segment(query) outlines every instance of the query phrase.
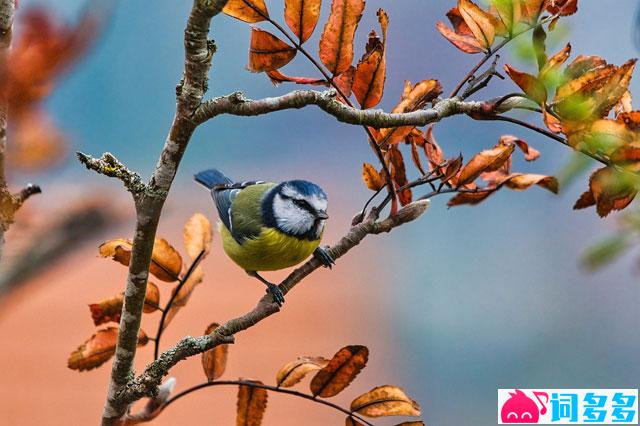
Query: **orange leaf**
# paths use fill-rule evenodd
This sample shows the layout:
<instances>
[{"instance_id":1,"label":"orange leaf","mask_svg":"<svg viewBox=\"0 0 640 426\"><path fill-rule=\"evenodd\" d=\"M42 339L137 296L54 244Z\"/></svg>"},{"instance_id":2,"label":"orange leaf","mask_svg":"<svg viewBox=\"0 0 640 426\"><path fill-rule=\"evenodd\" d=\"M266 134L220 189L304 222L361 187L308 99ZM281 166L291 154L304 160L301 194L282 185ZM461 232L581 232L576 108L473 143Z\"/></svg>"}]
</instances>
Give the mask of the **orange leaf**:
<instances>
[{"instance_id":1,"label":"orange leaf","mask_svg":"<svg viewBox=\"0 0 640 426\"><path fill-rule=\"evenodd\" d=\"M525 155L525 161L533 161L540 157L540 152L535 149L531 147L523 140L515 136L511 135L502 135L499 140L499 144L515 144Z\"/></svg>"},{"instance_id":2,"label":"orange leaf","mask_svg":"<svg viewBox=\"0 0 640 426\"><path fill-rule=\"evenodd\" d=\"M467 184L472 182L483 173L497 170L509 160L514 150L514 145L508 144L499 144L489 150L485 150L477 154L464 166L459 175L457 184L462 185Z\"/></svg>"},{"instance_id":3,"label":"orange leaf","mask_svg":"<svg viewBox=\"0 0 640 426\"><path fill-rule=\"evenodd\" d=\"M317 24L320 14L321 0L285 0L285 20L288 26L298 38L301 44L308 40L312 34Z\"/></svg>"},{"instance_id":4,"label":"orange leaf","mask_svg":"<svg viewBox=\"0 0 640 426\"><path fill-rule=\"evenodd\" d=\"M483 46L487 51L491 46L495 38L496 27L498 23L496 18L483 10L470 0L458 0L458 9L462 17L481 46Z\"/></svg>"},{"instance_id":5,"label":"orange leaf","mask_svg":"<svg viewBox=\"0 0 640 426\"><path fill-rule=\"evenodd\" d=\"M170 282L177 281L182 268L182 259L179 253L165 240L161 238L156 238L153 250L150 268L150 273L154 275L162 281ZM120 239L115 239L106 242L99 246L99 254L103 257L110 257L114 260L126 266L130 263L132 244L130 240Z\"/></svg>"},{"instance_id":6,"label":"orange leaf","mask_svg":"<svg viewBox=\"0 0 640 426\"><path fill-rule=\"evenodd\" d=\"M286 364L279 369L276 375L276 382L279 387L291 387L300 382L308 373L322 369L328 364L329 360L322 357L299 357L298 359Z\"/></svg>"},{"instance_id":7,"label":"orange leaf","mask_svg":"<svg viewBox=\"0 0 640 426\"><path fill-rule=\"evenodd\" d=\"M365 366L367 362L369 350L364 346L354 345L344 347L338 351L325 367L318 371L311 381L310 388L314 396L319 396L325 398L335 396L348 386Z\"/></svg>"},{"instance_id":8,"label":"orange leaf","mask_svg":"<svg viewBox=\"0 0 640 426\"><path fill-rule=\"evenodd\" d=\"M353 49L353 42L356 29L362 15L365 4L364 0L333 0L332 3L330 16L324 28L320 42L320 59L333 75L344 73L352 64L354 54Z\"/></svg>"},{"instance_id":9,"label":"orange leaf","mask_svg":"<svg viewBox=\"0 0 640 426\"><path fill-rule=\"evenodd\" d=\"M539 17L543 10L546 5L547 0L522 0L521 5L522 18L526 21L531 24L537 22Z\"/></svg>"},{"instance_id":10,"label":"orange leaf","mask_svg":"<svg viewBox=\"0 0 640 426\"><path fill-rule=\"evenodd\" d=\"M354 77L353 90L356 98L363 109L371 108L377 105L381 100L383 95L386 73L385 45L377 36L374 30L369 35L365 53L357 66ZM386 17L383 11L378 17Z\"/></svg>"},{"instance_id":11,"label":"orange leaf","mask_svg":"<svg viewBox=\"0 0 640 426\"><path fill-rule=\"evenodd\" d=\"M186 223L183 231L184 243L187 254L193 261L203 250L207 255L209 252L211 247L212 235L212 229L211 224L207 218L200 213L195 213Z\"/></svg>"},{"instance_id":12,"label":"orange leaf","mask_svg":"<svg viewBox=\"0 0 640 426\"><path fill-rule=\"evenodd\" d=\"M551 176L548 176L536 174L523 174L517 173L508 177L504 182L507 187L514 190L524 190L534 185L537 185L554 193L557 194L559 187L557 179Z\"/></svg>"},{"instance_id":13,"label":"orange leaf","mask_svg":"<svg viewBox=\"0 0 640 426\"><path fill-rule=\"evenodd\" d=\"M593 56L579 55L567 66L564 73L567 80L572 80L577 78L583 75L587 72L596 70L596 69L604 67L607 65L606 61L602 58L597 56Z\"/></svg>"},{"instance_id":14,"label":"orange leaf","mask_svg":"<svg viewBox=\"0 0 640 426\"><path fill-rule=\"evenodd\" d=\"M251 34L248 69L252 72L271 71L280 68L288 63L295 57L297 50L270 33L266 31L253 27L251 30Z\"/></svg>"},{"instance_id":15,"label":"orange leaf","mask_svg":"<svg viewBox=\"0 0 640 426\"><path fill-rule=\"evenodd\" d=\"M540 71L539 75L539 79L543 80L549 73L553 73L557 72L561 65L564 64L569 57L571 52L571 44L567 42L567 45L557 53L550 58L548 60L544 67Z\"/></svg>"},{"instance_id":16,"label":"orange leaf","mask_svg":"<svg viewBox=\"0 0 640 426\"><path fill-rule=\"evenodd\" d=\"M394 145L388 150L388 155L390 166L390 170L392 181L394 181L398 189L399 187L405 186L408 182L406 175L406 171L403 156L399 149ZM398 197L402 206L409 204L412 200L412 190L408 188L398 192Z\"/></svg>"},{"instance_id":17,"label":"orange leaf","mask_svg":"<svg viewBox=\"0 0 640 426\"><path fill-rule=\"evenodd\" d=\"M212 381L222 376L226 367L228 355L228 344L221 344L207 351L203 352L201 360L204 372L209 382ZM217 323L213 322L205 329L205 334L208 335L214 332L220 325Z\"/></svg>"},{"instance_id":18,"label":"orange leaf","mask_svg":"<svg viewBox=\"0 0 640 426\"><path fill-rule=\"evenodd\" d=\"M26 171L42 171L41 169L54 166L65 160L67 149L67 136L61 132L49 116L41 108L28 108L28 105L23 105L16 115L12 115L11 128L11 144L7 147L11 165Z\"/></svg>"},{"instance_id":19,"label":"orange leaf","mask_svg":"<svg viewBox=\"0 0 640 426\"><path fill-rule=\"evenodd\" d=\"M114 355L118 336L118 327L109 327L104 329L99 330L84 343L77 348L70 356L68 360L68 368L80 371L87 371L98 367L106 362ZM138 346L144 346L148 341L148 337L141 329L138 336Z\"/></svg>"},{"instance_id":20,"label":"orange leaf","mask_svg":"<svg viewBox=\"0 0 640 426\"><path fill-rule=\"evenodd\" d=\"M375 388L359 396L351 402L350 411L370 417L395 416L399 415L408 416L420 416L420 408L417 402L408 397L401 388L389 385L383 385Z\"/></svg>"},{"instance_id":21,"label":"orange leaf","mask_svg":"<svg viewBox=\"0 0 640 426\"><path fill-rule=\"evenodd\" d=\"M424 148L425 154L429 160L430 166L430 171L441 165L443 161L443 155L442 151L440 147L437 143L433 134L433 124L426 129L425 134L425 138L426 142Z\"/></svg>"},{"instance_id":22,"label":"orange leaf","mask_svg":"<svg viewBox=\"0 0 640 426\"><path fill-rule=\"evenodd\" d=\"M466 204L471 205L476 205L483 201L491 195L496 189L488 189L484 190L475 192L465 192L459 193L453 197L448 201L447 206L450 207Z\"/></svg>"},{"instance_id":23,"label":"orange leaf","mask_svg":"<svg viewBox=\"0 0 640 426\"><path fill-rule=\"evenodd\" d=\"M421 174L425 176L426 172L422 165L422 164L418 150L418 146L415 140L411 139L410 143L411 147L411 153L414 164Z\"/></svg>"},{"instance_id":24,"label":"orange leaf","mask_svg":"<svg viewBox=\"0 0 640 426\"><path fill-rule=\"evenodd\" d=\"M614 111L616 117L622 113L629 113L633 111L632 100L632 96L629 90L627 90L620 99L616 105Z\"/></svg>"},{"instance_id":25,"label":"orange leaf","mask_svg":"<svg viewBox=\"0 0 640 426\"><path fill-rule=\"evenodd\" d=\"M611 167L604 167L593 173L590 179L590 191L596 204L596 209L599 216L604 217L614 210L621 210L628 206L634 198L637 192L634 187L628 180L627 176ZM582 201L589 201L588 199Z\"/></svg>"},{"instance_id":26,"label":"orange leaf","mask_svg":"<svg viewBox=\"0 0 640 426\"><path fill-rule=\"evenodd\" d=\"M266 410L268 395L266 389L244 385L240 385L238 390L237 405L237 409L236 426L259 426ZM257 384L263 384L259 381L248 381Z\"/></svg>"},{"instance_id":27,"label":"orange leaf","mask_svg":"<svg viewBox=\"0 0 640 426\"><path fill-rule=\"evenodd\" d=\"M248 23L254 23L264 21L269 15L266 5L264 0L228 0L228 1L222 11L227 15Z\"/></svg>"},{"instance_id":28,"label":"orange leaf","mask_svg":"<svg viewBox=\"0 0 640 426\"><path fill-rule=\"evenodd\" d=\"M474 36L459 34L447 27L445 23L440 21L436 23L436 29L450 42L460 50L466 53L472 54L484 52L486 49L480 45Z\"/></svg>"},{"instance_id":29,"label":"orange leaf","mask_svg":"<svg viewBox=\"0 0 640 426\"><path fill-rule=\"evenodd\" d=\"M573 207L574 210L583 209L592 206L596 204L596 201L590 189L582 194L576 202Z\"/></svg>"},{"instance_id":30,"label":"orange leaf","mask_svg":"<svg viewBox=\"0 0 640 426\"><path fill-rule=\"evenodd\" d=\"M566 16L574 14L577 10L577 4L578 0L548 0L546 3L546 10L553 15Z\"/></svg>"},{"instance_id":31,"label":"orange leaf","mask_svg":"<svg viewBox=\"0 0 640 426\"><path fill-rule=\"evenodd\" d=\"M124 298L124 293L101 301L97 303L89 305L93 321L96 326L110 322L119 322ZM159 308L160 298L159 288L154 284L148 281L147 285L143 310L144 313L151 313L155 311Z\"/></svg>"},{"instance_id":32,"label":"orange leaf","mask_svg":"<svg viewBox=\"0 0 640 426\"><path fill-rule=\"evenodd\" d=\"M557 118L544 108L543 111L543 120L548 129L555 133L562 133L562 124L558 118Z\"/></svg>"},{"instance_id":33,"label":"orange leaf","mask_svg":"<svg viewBox=\"0 0 640 426\"><path fill-rule=\"evenodd\" d=\"M543 83L536 77L527 73L521 72L507 64L504 66L505 70L510 77L524 92L527 96L537 103L541 105L545 103L547 99L547 92Z\"/></svg>"},{"instance_id":34,"label":"orange leaf","mask_svg":"<svg viewBox=\"0 0 640 426\"><path fill-rule=\"evenodd\" d=\"M334 77L333 82L347 99L352 95L352 89L355 72L355 67L351 66L344 72ZM341 102L347 104L347 100L339 94L337 99Z\"/></svg>"},{"instance_id":35,"label":"orange leaf","mask_svg":"<svg viewBox=\"0 0 640 426\"><path fill-rule=\"evenodd\" d=\"M373 165L366 163L363 163L362 176L364 182L367 187L368 188L374 191L377 191L384 187L385 183L385 180Z\"/></svg>"},{"instance_id":36,"label":"orange leaf","mask_svg":"<svg viewBox=\"0 0 640 426\"><path fill-rule=\"evenodd\" d=\"M292 82L298 84L321 85L325 86L329 86L329 82L324 79L320 79L311 77L289 76L286 75L277 70L273 70L265 72L273 84L276 86L284 82Z\"/></svg>"},{"instance_id":37,"label":"orange leaf","mask_svg":"<svg viewBox=\"0 0 640 426\"><path fill-rule=\"evenodd\" d=\"M463 160L462 154L453 159L448 160L446 166L445 166L443 175L441 179L442 182L451 184L453 186L457 186L457 176L462 166Z\"/></svg>"}]
</instances>

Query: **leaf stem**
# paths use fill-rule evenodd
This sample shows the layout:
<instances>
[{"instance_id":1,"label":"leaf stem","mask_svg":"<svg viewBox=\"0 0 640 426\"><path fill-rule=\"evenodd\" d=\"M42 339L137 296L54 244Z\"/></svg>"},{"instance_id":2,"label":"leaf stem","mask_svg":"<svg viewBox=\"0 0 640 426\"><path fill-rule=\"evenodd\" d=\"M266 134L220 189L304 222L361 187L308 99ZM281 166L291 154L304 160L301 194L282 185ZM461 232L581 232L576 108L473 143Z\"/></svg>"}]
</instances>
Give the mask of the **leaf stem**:
<instances>
[{"instance_id":1,"label":"leaf stem","mask_svg":"<svg viewBox=\"0 0 640 426\"><path fill-rule=\"evenodd\" d=\"M154 353L154 361L158 359L160 340L163 332L166 319L172 305L179 292L192 274L204 256L206 250L201 250L197 257L196 257L183 277L179 280L179 284L177 285L165 307L160 309L162 312L154 342L155 342Z\"/></svg>"},{"instance_id":2,"label":"leaf stem","mask_svg":"<svg viewBox=\"0 0 640 426\"><path fill-rule=\"evenodd\" d=\"M268 390L268 391L290 395L305 399L324 405L328 406L349 416L368 426L374 426L374 425L351 411L338 405L322 399L319 399L312 395L284 388L257 383L251 381L239 380L221 380L202 383L189 388L168 399L162 407L162 410L166 409L172 403L189 394L204 388L215 386L233 385L237 386L241 385Z\"/></svg>"}]
</instances>

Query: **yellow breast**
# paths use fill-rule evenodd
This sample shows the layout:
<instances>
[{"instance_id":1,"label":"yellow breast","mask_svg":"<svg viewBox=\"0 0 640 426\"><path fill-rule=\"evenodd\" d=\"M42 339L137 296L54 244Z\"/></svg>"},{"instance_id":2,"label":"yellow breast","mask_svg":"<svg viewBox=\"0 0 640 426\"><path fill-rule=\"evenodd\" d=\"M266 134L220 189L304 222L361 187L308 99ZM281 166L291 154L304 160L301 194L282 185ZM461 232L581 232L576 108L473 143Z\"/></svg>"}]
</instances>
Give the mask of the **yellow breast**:
<instances>
[{"instance_id":1,"label":"yellow breast","mask_svg":"<svg viewBox=\"0 0 640 426\"><path fill-rule=\"evenodd\" d=\"M308 258L319 245L320 239L312 241L301 239L286 235L274 228L264 228L259 236L253 239L247 239L241 245L234 239L229 231L224 225L220 223L219 228L224 250L232 260L246 271L273 271L293 266Z\"/></svg>"}]
</instances>

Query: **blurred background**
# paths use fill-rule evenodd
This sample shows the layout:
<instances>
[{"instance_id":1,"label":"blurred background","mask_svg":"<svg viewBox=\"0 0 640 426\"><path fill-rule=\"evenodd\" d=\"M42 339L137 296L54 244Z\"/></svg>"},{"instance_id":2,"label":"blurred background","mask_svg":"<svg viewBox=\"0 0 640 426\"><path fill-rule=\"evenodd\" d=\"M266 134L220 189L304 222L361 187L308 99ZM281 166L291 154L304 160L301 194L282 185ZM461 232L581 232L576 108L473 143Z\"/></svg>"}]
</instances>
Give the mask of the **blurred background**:
<instances>
[{"instance_id":1,"label":"blurred background","mask_svg":"<svg viewBox=\"0 0 640 426\"><path fill-rule=\"evenodd\" d=\"M245 377L273 383L277 368L300 355L331 355L345 344L365 344L371 351L369 366L336 401L347 406L351 399L378 384L399 384L421 405L427 425L490 425L496 421L496 388L637 388L640 383L639 284L638 259L628 255L599 273L587 273L578 262L584 249L615 229L616 215L601 221L592 209L574 212L571 205L588 184L584 175L556 196L537 188L524 192L502 191L477 207L446 208L446 196L434 199L430 210L418 221L387 235L372 237L339 262L332 271L320 271L295 289L282 312L239 336L231 350L227 378ZM45 172L9 168L9 184L39 183L44 193L28 201L9 235L2 273L15 272L16 263L50 240L51 228L76 237L58 239L55 260L44 265L28 261L21 270L25 279L0 298L0 335L4 342L0 357L0 424L96 424L101 412L111 362L85 374L66 369L67 356L95 331L86 305L121 292L127 268L97 257L97 246L106 239L130 236L134 225L131 201L118 182L85 170L70 153L78 150L96 155L108 150L145 177L152 171L174 113L174 89L183 68L182 33L190 2L132 0L116 4L109 24L89 55L66 77L45 106L71 139L67 154ZM214 165L237 179L307 179L319 183L329 193L331 218L325 240L331 244L347 230L352 217L370 194L360 179L362 161L375 162L360 128L341 124L314 107L253 118L220 117L198 129L190 145L168 201L158 233L181 247L182 224L197 210L215 220L210 197L192 182L192 173ZM369 1L356 36L356 58L362 53L367 32L377 27L375 12L381 6L390 14L386 88L382 106L390 110L399 98L405 80L439 79L447 94L479 58L461 53L436 32L435 25L456 2L450 0ZM185 334L199 335L211 321L223 321L249 310L264 290L223 255L216 235L213 252L204 265L206 277L163 338L164 349ZM573 54L598 55L617 65L639 54L634 39L638 1L601 2L582 0L577 14L563 20L548 43L551 54L571 40ZM446 155L471 154L494 145L501 134L517 134L543 153L539 160L530 164L517 160L516 171L555 174L564 168L572 154L563 146L529 131L499 122L476 122L461 115L437 125L434 132ZM274 87L264 75L246 72L249 26L223 15L213 21L212 36L217 44L208 97L240 90L252 99L286 92L290 86ZM235 388L210 388L172 405L153 424L228 425L235 421ZM271 395L264 424L342 424L342 417L329 409L285 396ZM18 14L34 4L43 5L72 22L86 5L82 0L23 1ZM178 391L205 380L197 357L175 367ZM487 98L515 91L514 83L497 81L476 97ZM316 75L300 56L284 70L288 74ZM151 345L138 351L138 371L153 357ZM513 52L502 57L525 70L530 64ZM282 1L268 1L271 15L282 21ZM159 317L157 313L144 318L151 336ZM638 75L631 83L631 93L640 93ZM163 301L169 296L170 286L160 283ZM307 43L315 52L320 31ZM322 24L328 12L329 1L324 1Z\"/></svg>"}]
</instances>

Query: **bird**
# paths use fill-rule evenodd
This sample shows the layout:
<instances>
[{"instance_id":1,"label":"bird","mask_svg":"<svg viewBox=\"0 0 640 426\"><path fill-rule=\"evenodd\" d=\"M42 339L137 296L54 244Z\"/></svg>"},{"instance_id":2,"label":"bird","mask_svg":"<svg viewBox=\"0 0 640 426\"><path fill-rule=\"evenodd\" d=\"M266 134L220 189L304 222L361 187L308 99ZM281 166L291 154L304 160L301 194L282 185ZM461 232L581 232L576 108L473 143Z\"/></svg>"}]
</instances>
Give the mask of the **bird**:
<instances>
[{"instance_id":1,"label":"bird","mask_svg":"<svg viewBox=\"0 0 640 426\"><path fill-rule=\"evenodd\" d=\"M280 308L284 302L284 296L279 287L263 278L259 272L280 270L297 265L312 255L319 260L323 266L331 268L334 262L326 247L321 247L320 243L328 216L327 212L328 202L326 193L317 184L304 180L289 180L278 183L258 181L235 182L217 169L208 169L194 175L194 179L210 191L220 219L219 228L223 249L228 256L251 276L256 278L267 286L267 290Z\"/></svg>"}]
</instances>

